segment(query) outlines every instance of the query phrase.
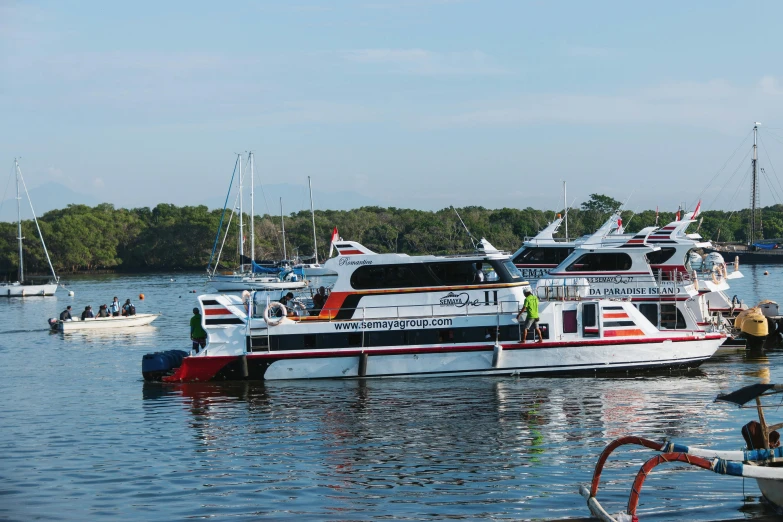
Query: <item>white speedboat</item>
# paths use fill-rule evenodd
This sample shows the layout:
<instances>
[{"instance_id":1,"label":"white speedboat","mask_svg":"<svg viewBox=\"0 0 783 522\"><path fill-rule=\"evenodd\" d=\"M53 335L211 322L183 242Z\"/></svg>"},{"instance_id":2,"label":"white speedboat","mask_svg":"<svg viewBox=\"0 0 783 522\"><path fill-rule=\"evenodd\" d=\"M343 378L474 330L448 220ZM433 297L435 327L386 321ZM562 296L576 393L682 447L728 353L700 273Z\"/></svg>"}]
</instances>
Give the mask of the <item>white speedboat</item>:
<instances>
[{"instance_id":1,"label":"white speedboat","mask_svg":"<svg viewBox=\"0 0 783 522\"><path fill-rule=\"evenodd\" d=\"M59 281L54 271L32 204L17 160L15 160L15 166L17 201L17 229L18 251L18 282L0 282L0 296L15 297L51 296L55 294ZM52 281L42 284L37 284L29 280L25 280L23 252L23 239L21 223L21 209L20 180L32 211L34 220L52 276Z\"/></svg>"},{"instance_id":2,"label":"white speedboat","mask_svg":"<svg viewBox=\"0 0 783 522\"><path fill-rule=\"evenodd\" d=\"M244 274L222 275L218 274L213 276L208 279L208 284L214 288L219 292L241 292L246 290L251 291L274 292L299 290L307 287L307 281L299 281L281 280L277 277L266 276L250 274Z\"/></svg>"},{"instance_id":3,"label":"white speedboat","mask_svg":"<svg viewBox=\"0 0 783 522\"><path fill-rule=\"evenodd\" d=\"M67 332L87 330L107 329L133 327L149 325L162 314L136 314L129 316L123 316L100 318L76 319L64 321L50 318L49 323L51 329L62 332Z\"/></svg>"},{"instance_id":4,"label":"white speedboat","mask_svg":"<svg viewBox=\"0 0 783 522\"><path fill-rule=\"evenodd\" d=\"M636 436L628 436L617 439L605 447L596 465L590 487L580 486L580 494L585 498L592 515L605 522L624 522L638 519L637 514L643 483L655 467L668 463L682 463L719 474L754 479L765 499L778 510L783 509L783 467L779 466L783 458L783 449L780 445L780 436L777 430L783 427L783 423L768 425L762 408L776 405L762 403L763 397L783 392L783 384L754 384L724 395L720 395L714 400L732 403L741 407L754 400L759 420L749 422L742 427L741 432L746 444L746 449L741 451L727 451L683 445L668 441L660 442ZM646 461L639 470L633 483L626 511L612 515L598 502L597 495L601 473L607 460L614 450L626 445L642 446L660 453ZM714 503L714 494L709 494Z\"/></svg>"},{"instance_id":5,"label":"white speedboat","mask_svg":"<svg viewBox=\"0 0 783 522\"><path fill-rule=\"evenodd\" d=\"M199 296L203 325L208 337L206 348L168 368L160 367L161 358L147 357L151 365L141 367L145 378L154 376L170 382L258 379L360 378L369 377L569 374L696 367L713 355L726 335L701 331L660 331L629 301L559 296L540 304L540 336L536 343L523 341L523 328L515 318L525 298L523 291L530 288L509 257L485 246L485 250L471 255L439 256L410 256L403 254L376 254L357 242L339 241L335 245L339 254L324 264L338 274L332 291L318 315L290 315L281 304L257 299L255 294L241 296L216 294ZM479 273L492 268L497 277L489 281Z\"/></svg>"}]
</instances>

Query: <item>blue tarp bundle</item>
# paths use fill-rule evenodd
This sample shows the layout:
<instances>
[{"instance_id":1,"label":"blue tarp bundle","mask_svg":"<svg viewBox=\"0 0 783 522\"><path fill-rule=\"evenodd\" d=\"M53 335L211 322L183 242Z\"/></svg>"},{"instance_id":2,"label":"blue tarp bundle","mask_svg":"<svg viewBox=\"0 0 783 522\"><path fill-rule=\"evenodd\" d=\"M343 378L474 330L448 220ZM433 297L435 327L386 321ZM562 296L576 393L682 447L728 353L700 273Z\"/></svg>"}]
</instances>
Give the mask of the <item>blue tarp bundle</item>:
<instances>
[{"instance_id":1,"label":"blue tarp bundle","mask_svg":"<svg viewBox=\"0 0 783 522\"><path fill-rule=\"evenodd\" d=\"M754 243L753 246L760 249L767 250L775 249L777 246L777 244L771 243L761 244L763 243Z\"/></svg>"},{"instance_id":2,"label":"blue tarp bundle","mask_svg":"<svg viewBox=\"0 0 783 522\"><path fill-rule=\"evenodd\" d=\"M264 267L258 264L254 261L252 261L253 273L277 274L281 273L281 269L277 267Z\"/></svg>"}]
</instances>

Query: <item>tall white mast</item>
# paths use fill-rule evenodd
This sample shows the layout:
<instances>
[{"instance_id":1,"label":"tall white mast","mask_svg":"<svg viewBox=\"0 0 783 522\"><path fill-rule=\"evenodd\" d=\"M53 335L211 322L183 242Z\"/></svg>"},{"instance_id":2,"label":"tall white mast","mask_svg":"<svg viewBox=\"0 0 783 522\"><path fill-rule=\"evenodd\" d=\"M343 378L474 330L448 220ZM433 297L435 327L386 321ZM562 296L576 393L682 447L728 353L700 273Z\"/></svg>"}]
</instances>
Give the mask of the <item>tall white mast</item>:
<instances>
[{"instance_id":1,"label":"tall white mast","mask_svg":"<svg viewBox=\"0 0 783 522\"><path fill-rule=\"evenodd\" d=\"M251 261L254 261L255 255L255 245L254 210L254 156L252 151L249 152L251 175L251 192L250 196L251 200L250 232L251 246ZM252 262L251 264L251 272L253 271Z\"/></svg>"},{"instance_id":2,"label":"tall white mast","mask_svg":"<svg viewBox=\"0 0 783 522\"><path fill-rule=\"evenodd\" d=\"M17 207L18 238L19 258L18 278L20 283L24 281L23 258L23 239L21 227L21 198L19 188L19 169L18 162L15 158L16 191Z\"/></svg>"},{"instance_id":3,"label":"tall white mast","mask_svg":"<svg viewBox=\"0 0 783 522\"><path fill-rule=\"evenodd\" d=\"M759 191L757 168L757 129L761 122L755 122L753 130L754 136L753 150L752 169L751 194L750 225L748 245L752 245L755 241L756 225L756 209Z\"/></svg>"},{"instance_id":4,"label":"tall white mast","mask_svg":"<svg viewBox=\"0 0 783 522\"><path fill-rule=\"evenodd\" d=\"M567 218L568 214L567 197L567 192L566 181L563 181L564 206L564 211L565 231L566 241L568 241L569 234L568 233L568 222Z\"/></svg>"},{"instance_id":5,"label":"tall white mast","mask_svg":"<svg viewBox=\"0 0 783 522\"><path fill-rule=\"evenodd\" d=\"M280 205L281 219L282 231L283 253L283 259L287 261L286 243L285 236L284 219L283 212L282 197L280 197Z\"/></svg>"},{"instance_id":6,"label":"tall white mast","mask_svg":"<svg viewBox=\"0 0 783 522\"><path fill-rule=\"evenodd\" d=\"M242 165L241 154L239 154L239 220L238 224L239 228L239 244L240 266L244 267L243 259L244 253L244 240L243 217L243 182Z\"/></svg>"},{"instance_id":7,"label":"tall white mast","mask_svg":"<svg viewBox=\"0 0 783 522\"><path fill-rule=\"evenodd\" d=\"M314 259L314 263L318 264L317 249L317 240L315 223L314 218L314 210L312 194L311 178L308 175L308 183L310 195L311 213L313 228L314 248L313 253Z\"/></svg>"}]
</instances>

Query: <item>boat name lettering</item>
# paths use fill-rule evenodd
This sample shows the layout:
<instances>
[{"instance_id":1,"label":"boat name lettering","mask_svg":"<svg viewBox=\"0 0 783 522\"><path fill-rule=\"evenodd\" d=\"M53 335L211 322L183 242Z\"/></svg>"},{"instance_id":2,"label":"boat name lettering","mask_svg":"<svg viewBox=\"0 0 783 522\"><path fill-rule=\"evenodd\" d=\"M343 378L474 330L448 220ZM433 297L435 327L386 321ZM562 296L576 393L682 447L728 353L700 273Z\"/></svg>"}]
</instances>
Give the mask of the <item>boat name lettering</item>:
<instances>
[{"instance_id":1,"label":"boat name lettering","mask_svg":"<svg viewBox=\"0 0 783 522\"><path fill-rule=\"evenodd\" d=\"M469 294L465 292L458 294L450 291L448 294L440 298L440 306L445 307L452 306L460 308L468 306L468 305L475 306L479 306L479 300L477 299L471 300Z\"/></svg>"},{"instance_id":2,"label":"boat name lettering","mask_svg":"<svg viewBox=\"0 0 783 522\"><path fill-rule=\"evenodd\" d=\"M352 260L347 257L341 257L339 260L339 266L346 266L344 265L355 266L370 265L374 263L370 260Z\"/></svg>"},{"instance_id":3,"label":"boat name lettering","mask_svg":"<svg viewBox=\"0 0 783 522\"><path fill-rule=\"evenodd\" d=\"M522 268L524 269L519 269L521 273L523 278L530 279L536 279L544 277L545 275L549 273L551 269L538 269Z\"/></svg>"},{"instance_id":4,"label":"boat name lettering","mask_svg":"<svg viewBox=\"0 0 783 522\"><path fill-rule=\"evenodd\" d=\"M620 275L609 277L591 277L587 278L589 283L601 283L622 284L626 284L634 282L634 278L629 276L624 277Z\"/></svg>"},{"instance_id":5,"label":"boat name lettering","mask_svg":"<svg viewBox=\"0 0 783 522\"><path fill-rule=\"evenodd\" d=\"M681 293L682 289L678 287L666 287L662 288L654 287L640 288L589 288L589 296L619 296L642 295L648 295L652 296L659 295L673 295Z\"/></svg>"}]
</instances>

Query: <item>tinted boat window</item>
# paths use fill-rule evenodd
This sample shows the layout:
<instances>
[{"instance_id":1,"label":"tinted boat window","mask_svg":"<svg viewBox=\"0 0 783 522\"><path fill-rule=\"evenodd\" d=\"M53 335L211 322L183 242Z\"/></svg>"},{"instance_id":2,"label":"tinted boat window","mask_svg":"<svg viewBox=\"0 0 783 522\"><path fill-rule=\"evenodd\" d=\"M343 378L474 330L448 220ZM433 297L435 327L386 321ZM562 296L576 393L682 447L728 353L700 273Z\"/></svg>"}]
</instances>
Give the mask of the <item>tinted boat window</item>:
<instances>
[{"instance_id":1,"label":"tinted boat window","mask_svg":"<svg viewBox=\"0 0 783 522\"><path fill-rule=\"evenodd\" d=\"M656 265L664 263L670 259L674 254L677 250L674 248L668 247L666 248L662 248L658 251L650 252L644 255L648 261L652 265Z\"/></svg>"},{"instance_id":2,"label":"tinted boat window","mask_svg":"<svg viewBox=\"0 0 783 522\"><path fill-rule=\"evenodd\" d=\"M567 247L531 247L526 249L514 258L513 262L516 264L547 264L558 265L572 253L573 248Z\"/></svg>"},{"instance_id":3,"label":"tinted boat window","mask_svg":"<svg viewBox=\"0 0 783 522\"><path fill-rule=\"evenodd\" d=\"M621 271L630 270L632 263L630 256L625 253L602 252L600 253L588 253L581 256L567 267L565 271L572 272L589 272L612 271Z\"/></svg>"},{"instance_id":4,"label":"tinted boat window","mask_svg":"<svg viewBox=\"0 0 783 522\"><path fill-rule=\"evenodd\" d=\"M511 260L505 260L502 264L506 269L512 279L521 279L522 275L521 273L514 264Z\"/></svg>"},{"instance_id":5,"label":"tinted boat window","mask_svg":"<svg viewBox=\"0 0 783 522\"><path fill-rule=\"evenodd\" d=\"M375 289L420 287L437 285L437 283L429 272L420 264L401 264L397 265L368 265L357 268L351 276L351 286L355 289Z\"/></svg>"},{"instance_id":6,"label":"tinted boat window","mask_svg":"<svg viewBox=\"0 0 783 522\"><path fill-rule=\"evenodd\" d=\"M441 283L446 286L471 284L480 282L476 276L478 268L476 261L454 261L450 262L428 263L427 266Z\"/></svg>"}]
</instances>

